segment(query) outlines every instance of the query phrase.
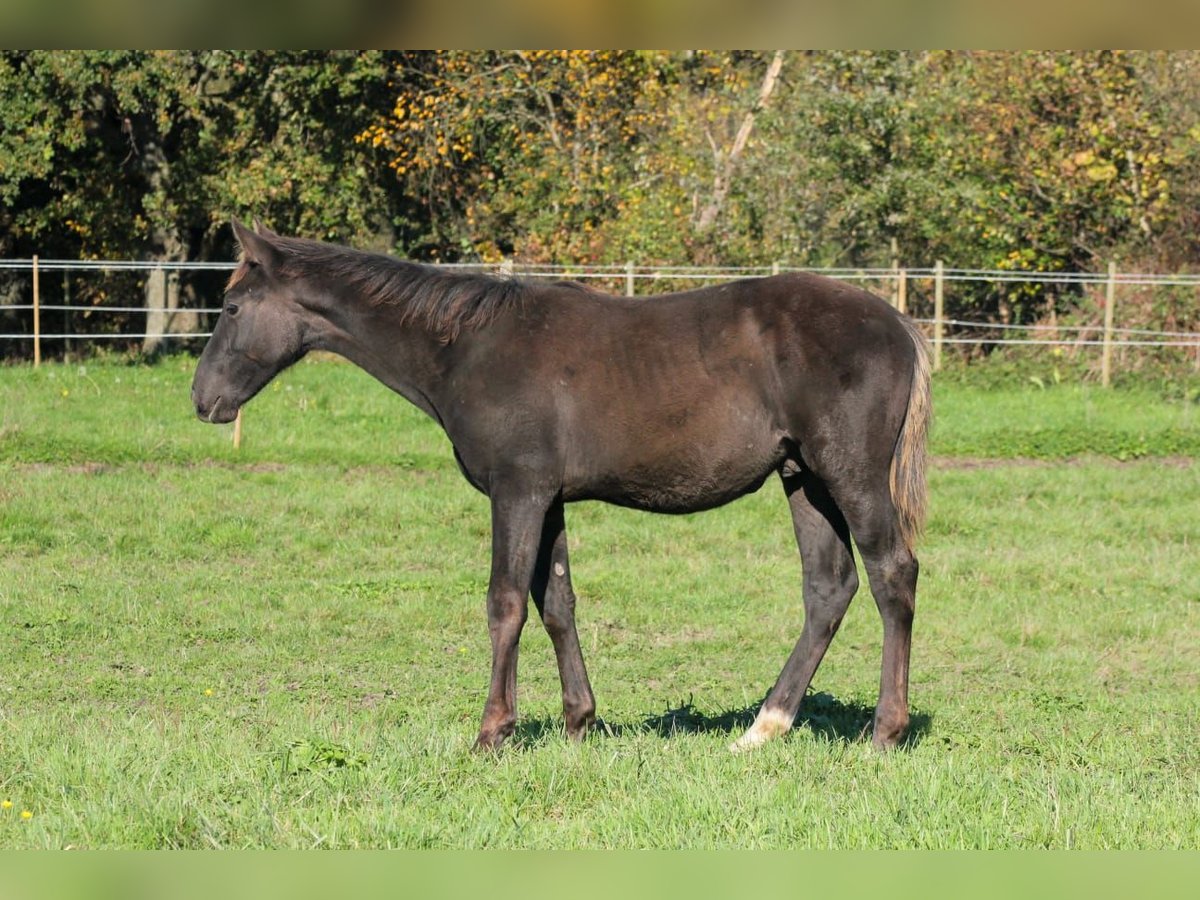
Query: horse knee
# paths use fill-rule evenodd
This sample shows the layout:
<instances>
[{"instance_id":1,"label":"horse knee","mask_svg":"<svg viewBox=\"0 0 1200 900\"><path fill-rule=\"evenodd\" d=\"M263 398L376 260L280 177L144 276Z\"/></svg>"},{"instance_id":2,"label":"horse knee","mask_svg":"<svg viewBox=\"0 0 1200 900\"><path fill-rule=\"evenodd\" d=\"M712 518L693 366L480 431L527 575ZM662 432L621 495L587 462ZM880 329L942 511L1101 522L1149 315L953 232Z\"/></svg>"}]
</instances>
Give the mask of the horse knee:
<instances>
[{"instance_id":1,"label":"horse knee","mask_svg":"<svg viewBox=\"0 0 1200 900\"><path fill-rule=\"evenodd\" d=\"M542 610L542 618L543 624L548 634L554 639L567 637L573 632L575 625L574 608L575 604L573 595L568 595L556 597L552 595L547 597Z\"/></svg>"},{"instance_id":2,"label":"horse knee","mask_svg":"<svg viewBox=\"0 0 1200 900\"><path fill-rule=\"evenodd\" d=\"M519 591L502 589L489 593L488 608L489 631L493 640L511 637L514 633L519 635L528 617L527 599Z\"/></svg>"}]
</instances>

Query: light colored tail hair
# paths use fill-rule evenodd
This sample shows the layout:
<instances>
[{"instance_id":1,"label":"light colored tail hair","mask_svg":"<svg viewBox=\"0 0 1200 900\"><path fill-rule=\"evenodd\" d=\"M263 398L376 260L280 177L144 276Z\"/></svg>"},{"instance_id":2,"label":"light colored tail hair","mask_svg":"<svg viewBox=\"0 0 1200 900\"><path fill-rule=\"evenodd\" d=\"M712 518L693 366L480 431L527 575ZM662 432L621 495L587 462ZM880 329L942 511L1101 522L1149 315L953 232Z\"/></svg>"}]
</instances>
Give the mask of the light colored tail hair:
<instances>
[{"instance_id":1,"label":"light colored tail hair","mask_svg":"<svg viewBox=\"0 0 1200 900\"><path fill-rule=\"evenodd\" d=\"M932 415L929 356L925 339L913 321L906 316L902 316L902 321L912 340L915 352L907 411L896 442L890 472L890 490L893 503L899 515L901 534L907 549L911 552L924 527L927 510L926 468L927 464L927 441Z\"/></svg>"}]
</instances>

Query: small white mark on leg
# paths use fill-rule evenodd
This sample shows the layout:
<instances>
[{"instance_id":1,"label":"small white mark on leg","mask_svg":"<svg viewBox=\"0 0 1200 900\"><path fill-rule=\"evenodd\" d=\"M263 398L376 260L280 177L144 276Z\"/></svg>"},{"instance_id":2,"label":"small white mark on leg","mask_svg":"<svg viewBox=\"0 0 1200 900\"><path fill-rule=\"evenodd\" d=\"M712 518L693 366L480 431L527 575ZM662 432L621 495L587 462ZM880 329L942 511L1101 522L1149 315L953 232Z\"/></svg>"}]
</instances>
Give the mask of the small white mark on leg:
<instances>
[{"instance_id":1,"label":"small white mark on leg","mask_svg":"<svg viewBox=\"0 0 1200 900\"><path fill-rule=\"evenodd\" d=\"M565 574L565 568L560 561L554 564L554 571L556 575L560 577Z\"/></svg>"},{"instance_id":2,"label":"small white mark on leg","mask_svg":"<svg viewBox=\"0 0 1200 900\"><path fill-rule=\"evenodd\" d=\"M730 745L729 749L733 752L737 753L752 749L788 731L793 723L793 719L787 716L781 711L765 708L760 710L752 726L745 734Z\"/></svg>"}]
</instances>

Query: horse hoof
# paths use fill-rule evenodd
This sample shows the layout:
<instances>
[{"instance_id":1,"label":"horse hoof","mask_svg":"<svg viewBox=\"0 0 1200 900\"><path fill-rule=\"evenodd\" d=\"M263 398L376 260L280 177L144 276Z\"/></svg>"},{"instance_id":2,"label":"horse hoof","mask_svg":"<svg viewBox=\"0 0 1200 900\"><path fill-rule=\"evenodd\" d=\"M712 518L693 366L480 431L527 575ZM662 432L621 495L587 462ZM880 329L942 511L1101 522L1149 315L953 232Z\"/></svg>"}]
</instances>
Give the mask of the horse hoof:
<instances>
[{"instance_id":1,"label":"horse hoof","mask_svg":"<svg viewBox=\"0 0 1200 900\"><path fill-rule=\"evenodd\" d=\"M788 731L792 725L794 719L777 710L761 709L752 725L745 734L729 746L730 751L734 753L741 753L752 749Z\"/></svg>"}]
</instances>

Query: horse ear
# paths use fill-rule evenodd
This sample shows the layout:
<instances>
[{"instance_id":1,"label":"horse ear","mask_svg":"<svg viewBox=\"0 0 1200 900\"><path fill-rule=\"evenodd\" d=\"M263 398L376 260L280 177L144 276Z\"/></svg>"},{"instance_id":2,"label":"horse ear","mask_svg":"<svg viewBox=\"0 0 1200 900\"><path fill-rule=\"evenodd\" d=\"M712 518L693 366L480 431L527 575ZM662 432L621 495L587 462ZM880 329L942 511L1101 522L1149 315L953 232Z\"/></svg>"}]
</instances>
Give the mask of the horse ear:
<instances>
[{"instance_id":1,"label":"horse ear","mask_svg":"<svg viewBox=\"0 0 1200 900\"><path fill-rule=\"evenodd\" d=\"M268 227L258 218L258 217L254 217L254 231L258 234L269 239L279 238L278 234Z\"/></svg>"},{"instance_id":2,"label":"horse ear","mask_svg":"<svg viewBox=\"0 0 1200 900\"><path fill-rule=\"evenodd\" d=\"M249 262L256 263L269 270L275 267L280 257L280 252L266 236L258 234L248 229L238 220L232 219L231 225L236 239L242 250L243 259Z\"/></svg>"}]
</instances>

